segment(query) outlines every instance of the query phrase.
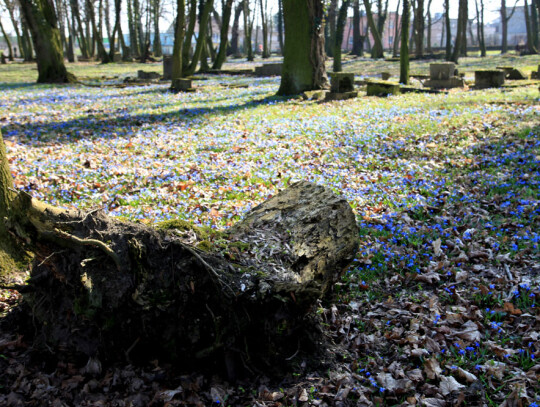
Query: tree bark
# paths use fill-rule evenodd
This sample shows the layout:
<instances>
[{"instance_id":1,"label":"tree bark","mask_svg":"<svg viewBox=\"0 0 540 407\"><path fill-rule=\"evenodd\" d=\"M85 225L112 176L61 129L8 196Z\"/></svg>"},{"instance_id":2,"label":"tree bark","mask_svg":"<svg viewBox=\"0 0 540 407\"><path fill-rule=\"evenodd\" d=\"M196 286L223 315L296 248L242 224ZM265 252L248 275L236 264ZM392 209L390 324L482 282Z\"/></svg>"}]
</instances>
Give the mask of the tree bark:
<instances>
[{"instance_id":1,"label":"tree bark","mask_svg":"<svg viewBox=\"0 0 540 407\"><path fill-rule=\"evenodd\" d=\"M361 17L360 14L360 0L354 0L353 5L353 18L352 22L353 26L353 42L352 47L351 54L358 56L363 56L363 42L361 37L360 24Z\"/></svg>"},{"instance_id":2,"label":"tree bark","mask_svg":"<svg viewBox=\"0 0 540 407\"><path fill-rule=\"evenodd\" d=\"M308 90L324 89L327 85L325 65L324 42L323 4L322 0L306 0L299 3L294 0L283 0L285 37L283 67L280 87L278 91L278 95L285 95L298 94Z\"/></svg>"},{"instance_id":3,"label":"tree bark","mask_svg":"<svg viewBox=\"0 0 540 407\"><path fill-rule=\"evenodd\" d=\"M400 83L407 84L409 83L409 46L408 48L409 36L410 12L409 0L403 0L402 22L401 35L400 63Z\"/></svg>"},{"instance_id":4,"label":"tree bark","mask_svg":"<svg viewBox=\"0 0 540 407\"><path fill-rule=\"evenodd\" d=\"M350 0L342 0L342 3L340 7L336 23L336 28L334 49L333 70L334 72L338 72L342 71L341 57L342 51L341 52L344 31Z\"/></svg>"},{"instance_id":5,"label":"tree bark","mask_svg":"<svg viewBox=\"0 0 540 407\"><path fill-rule=\"evenodd\" d=\"M235 56L239 54L238 46L239 30L239 26L240 16L243 11L243 2L241 2L236 6L233 20L233 24L231 30L231 39L230 46L228 50L228 55L232 55Z\"/></svg>"},{"instance_id":6,"label":"tree bark","mask_svg":"<svg viewBox=\"0 0 540 407\"><path fill-rule=\"evenodd\" d=\"M78 0L70 0L70 3L72 15L75 19L79 36L79 45L82 57L85 58L89 58L90 56L88 38L85 34L84 31L80 13L80 9L78 4Z\"/></svg>"},{"instance_id":7,"label":"tree bark","mask_svg":"<svg viewBox=\"0 0 540 407\"><path fill-rule=\"evenodd\" d=\"M267 12L268 14L267 0L260 0L261 26L262 24L262 41L263 43L262 58L270 58L270 51L268 47L268 17Z\"/></svg>"},{"instance_id":8,"label":"tree bark","mask_svg":"<svg viewBox=\"0 0 540 407\"><path fill-rule=\"evenodd\" d=\"M333 51L334 53L335 36L336 28L336 18L337 14L338 0L329 0L328 7L326 16L325 33L325 43L326 53L329 57L333 58L334 56Z\"/></svg>"},{"instance_id":9,"label":"tree bark","mask_svg":"<svg viewBox=\"0 0 540 407\"><path fill-rule=\"evenodd\" d=\"M109 63L111 59L110 59L109 55L106 51L105 46L104 48L103 38L98 28L96 21L95 10L91 0L87 0L87 9L89 13L90 22L92 27L93 38L96 43L98 52L98 56L102 63Z\"/></svg>"},{"instance_id":10,"label":"tree bark","mask_svg":"<svg viewBox=\"0 0 540 407\"><path fill-rule=\"evenodd\" d=\"M446 39L445 50L446 48L445 59L448 61L450 61L452 57L452 36L451 27L450 12L450 8L449 4L450 0L445 0L445 23Z\"/></svg>"},{"instance_id":11,"label":"tree bark","mask_svg":"<svg viewBox=\"0 0 540 407\"><path fill-rule=\"evenodd\" d=\"M37 59L38 71L38 83L66 83L75 82L76 78L66 70L64 63L60 34L57 25L56 16L53 2L46 0L20 0L21 9L25 20L30 28Z\"/></svg>"},{"instance_id":12,"label":"tree bark","mask_svg":"<svg viewBox=\"0 0 540 407\"><path fill-rule=\"evenodd\" d=\"M197 0L191 0L190 4L188 25L185 34L185 35L182 53L183 52L182 62L183 64L183 71L187 71L190 63L191 40L194 34L195 26L197 19Z\"/></svg>"},{"instance_id":13,"label":"tree bark","mask_svg":"<svg viewBox=\"0 0 540 407\"><path fill-rule=\"evenodd\" d=\"M536 49L540 52L540 48L539 27L540 23L539 19L540 5L540 0L531 0L531 27L534 45Z\"/></svg>"},{"instance_id":14,"label":"tree bark","mask_svg":"<svg viewBox=\"0 0 540 407\"><path fill-rule=\"evenodd\" d=\"M2 33L6 42L6 45L8 49L8 59L11 61L15 60L14 59L13 50L10 39L9 38L5 31L1 21L0 22L0 30Z\"/></svg>"},{"instance_id":15,"label":"tree bark","mask_svg":"<svg viewBox=\"0 0 540 407\"><path fill-rule=\"evenodd\" d=\"M380 34L377 28L371 8L370 0L363 0L364 5L370 30L373 37L374 43L371 52L371 57L375 59L381 58L385 57L384 56L382 41Z\"/></svg>"},{"instance_id":16,"label":"tree bark","mask_svg":"<svg viewBox=\"0 0 540 407\"><path fill-rule=\"evenodd\" d=\"M220 43L218 52L214 62L212 68L218 70L222 68L222 66L226 59L228 46L229 46L228 37L230 22L232 11L233 0L226 0L223 8L222 15L222 20L220 34Z\"/></svg>"},{"instance_id":17,"label":"tree bark","mask_svg":"<svg viewBox=\"0 0 540 407\"><path fill-rule=\"evenodd\" d=\"M278 38L281 56L282 55L284 54L284 37L283 16L283 0L278 0L278 14L277 18L278 18L277 24L278 34Z\"/></svg>"},{"instance_id":18,"label":"tree bark","mask_svg":"<svg viewBox=\"0 0 540 407\"><path fill-rule=\"evenodd\" d=\"M244 28L244 52L248 61L254 61L254 56L252 42L252 30L253 26L250 20L250 15L249 0L243 0L243 6Z\"/></svg>"},{"instance_id":19,"label":"tree bark","mask_svg":"<svg viewBox=\"0 0 540 407\"><path fill-rule=\"evenodd\" d=\"M475 0L476 13L477 17L477 35L480 49L481 57L486 57L487 53L484 32L484 1L480 0L480 9L478 4L478 0Z\"/></svg>"},{"instance_id":20,"label":"tree bark","mask_svg":"<svg viewBox=\"0 0 540 407\"><path fill-rule=\"evenodd\" d=\"M103 360L149 361L156 358L182 364L186 369L206 365L214 369L226 364L231 377L243 367L275 373L291 359L300 360L320 346L317 323L313 310L319 299L330 294L333 285L355 256L358 246L358 229L355 217L348 203L327 188L300 181L249 212L245 219L225 232L195 228L184 221L167 221L157 230L144 225L112 220L99 212L85 213L56 209L21 193L12 202L9 221L21 238L35 241L37 260L27 285L20 290L33 318L40 322L40 338L44 338L48 346Z\"/></svg>"},{"instance_id":21,"label":"tree bark","mask_svg":"<svg viewBox=\"0 0 540 407\"><path fill-rule=\"evenodd\" d=\"M177 0L177 13L175 31L175 36L173 49L172 62L172 74L171 72L172 86L173 86L175 82L174 79L183 78L183 50L185 30L185 0ZM180 89L172 89L177 91Z\"/></svg>"},{"instance_id":22,"label":"tree bark","mask_svg":"<svg viewBox=\"0 0 540 407\"><path fill-rule=\"evenodd\" d=\"M454 47L451 58L451 61L458 63L459 57L461 54L463 45L463 41L466 41L466 30L467 16L466 12L467 8L467 0L459 0L459 8L456 38Z\"/></svg>"},{"instance_id":23,"label":"tree bark","mask_svg":"<svg viewBox=\"0 0 540 407\"><path fill-rule=\"evenodd\" d=\"M393 53L393 57L397 57L401 41L400 42L401 32L401 25L402 23L398 20L399 18L399 12L401 5L401 0L398 0L394 20L395 27L394 28L394 34Z\"/></svg>"},{"instance_id":24,"label":"tree bark","mask_svg":"<svg viewBox=\"0 0 540 407\"><path fill-rule=\"evenodd\" d=\"M196 72L197 65L199 61L200 61L204 46L206 46L206 33L211 12L213 8L213 0L206 0L202 8L199 23L199 34L197 40L196 46L191 63L184 71L184 76L189 76Z\"/></svg>"},{"instance_id":25,"label":"tree bark","mask_svg":"<svg viewBox=\"0 0 540 407\"><path fill-rule=\"evenodd\" d=\"M424 55L424 0L416 0L416 5L414 23L415 53L417 58L422 58Z\"/></svg>"}]
</instances>

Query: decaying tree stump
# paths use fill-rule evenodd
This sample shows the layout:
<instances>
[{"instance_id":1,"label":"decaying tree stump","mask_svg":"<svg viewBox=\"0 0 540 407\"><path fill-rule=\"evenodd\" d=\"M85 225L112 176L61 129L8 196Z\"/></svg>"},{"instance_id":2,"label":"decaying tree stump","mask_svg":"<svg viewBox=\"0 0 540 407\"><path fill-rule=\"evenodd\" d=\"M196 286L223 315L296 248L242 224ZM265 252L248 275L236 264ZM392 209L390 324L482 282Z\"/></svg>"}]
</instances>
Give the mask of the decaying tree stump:
<instances>
[{"instance_id":1,"label":"decaying tree stump","mask_svg":"<svg viewBox=\"0 0 540 407\"><path fill-rule=\"evenodd\" d=\"M357 249L358 232L354 214L346 201L324 187L300 181L255 208L243 220L226 232L194 227L184 221L167 221L156 228L109 218L100 212L86 213L62 210L48 206L21 192L12 203L8 226L38 254L23 296L40 328L42 336L50 346L108 360L121 358L136 359L164 358L186 365L214 361L223 364L252 367L277 366L307 347L315 345L313 312L318 300L329 292L343 270L349 265Z\"/></svg>"}]
</instances>

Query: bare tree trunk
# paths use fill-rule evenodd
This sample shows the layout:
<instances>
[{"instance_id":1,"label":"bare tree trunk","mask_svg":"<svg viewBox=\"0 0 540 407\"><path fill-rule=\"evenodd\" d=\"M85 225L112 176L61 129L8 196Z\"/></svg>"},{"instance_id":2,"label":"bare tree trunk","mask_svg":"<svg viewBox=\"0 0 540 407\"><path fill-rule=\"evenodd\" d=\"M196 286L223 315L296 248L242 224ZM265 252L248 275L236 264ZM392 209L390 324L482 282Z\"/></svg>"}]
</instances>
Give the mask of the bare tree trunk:
<instances>
[{"instance_id":1,"label":"bare tree trunk","mask_svg":"<svg viewBox=\"0 0 540 407\"><path fill-rule=\"evenodd\" d=\"M198 35L196 46L191 63L185 71L184 74L186 77L192 75L196 71L197 65L201 58L203 51L203 47L207 45L206 42L207 29L209 20L213 6L213 0L206 0L202 8L199 23L199 37Z\"/></svg>"},{"instance_id":2,"label":"bare tree trunk","mask_svg":"<svg viewBox=\"0 0 540 407\"><path fill-rule=\"evenodd\" d=\"M466 12L467 8L467 0L459 0L459 6L458 23L455 44L451 59L453 62L458 63L459 57L462 53L463 41L466 41L466 32L467 16Z\"/></svg>"},{"instance_id":3,"label":"bare tree trunk","mask_svg":"<svg viewBox=\"0 0 540 407\"><path fill-rule=\"evenodd\" d=\"M540 23L539 19L540 11L540 0L531 0L531 18L532 22L531 27L533 38L533 43L536 48L540 53L540 46L539 27Z\"/></svg>"},{"instance_id":4,"label":"bare tree trunk","mask_svg":"<svg viewBox=\"0 0 540 407\"><path fill-rule=\"evenodd\" d=\"M416 6L414 22L415 22L414 26L415 46L416 57L421 59L424 55L424 0L416 0Z\"/></svg>"},{"instance_id":5,"label":"bare tree trunk","mask_svg":"<svg viewBox=\"0 0 540 407\"><path fill-rule=\"evenodd\" d=\"M223 3L222 18L220 34L220 42L219 49L213 64L212 69L220 70L222 66L226 59L228 44L228 34L230 22L230 18L232 13L233 0L227 0Z\"/></svg>"},{"instance_id":6,"label":"bare tree trunk","mask_svg":"<svg viewBox=\"0 0 540 407\"><path fill-rule=\"evenodd\" d=\"M530 17L529 7L528 2L527 0L524 0L524 12L526 28L527 36L527 44L528 52L531 54L537 54L538 50L535 46L535 42L533 36L532 23Z\"/></svg>"},{"instance_id":7,"label":"bare tree trunk","mask_svg":"<svg viewBox=\"0 0 540 407\"><path fill-rule=\"evenodd\" d=\"M502 35L501 54L504 54L508 52L508 22L512 17L515 11L518 1L516 1L509 15L508 13L506 4L506 0L501 0L501 6L500 10L501 20L501 31Z\"/></svg>"},{"instance_id":8,"label":"bare tree trunk","mask_svg":"<svg viewBox=\"0 0 540 407\"><path fill-rule=\"evenodd\" d=\"M475 0L476 11L477 17L477 35L480 49L481 57L486 57L487 53L485 40L484 33L484 1L480 0L480 9L478 4L478 0Z\"/></svg>"},{"instance_id":9,"label":"bare tree trunk","mask_svg":"<svg viewBox=\"0 0 540 407\"><path fill-rule=\"evenodd\" d=\"M409 35L410 13L409 0L403 0L402 22L401 35L400 65L400 83L407 84L409 83L409 48L408 50Z\"/></svg>"},{"instance_id":10,"label":"bare tree trunk","mask_svg":"<svg viewBox=\"0 0 540 407\"><path fill-rule=\"evenodd\" d=\"M9 37L6 33L1 21L0 22L0 30L2 33L6 42L6 43L8 50L8 58L11 62L12 61L14 60L13 49Z\"/></svg>"},{"instance_id":11,"label":"bare tree trunk","mask_svg":"<svg viewBox=\"0 0 540 407\"><path fill-rule=\"evenodd\" d=\"M353 5L353 18L352 22L353 28L353 40L351 54L358 56L363 56L363 46L361 37L360 26L360 18L361 20L360 11L360 0L354 0Z\"/></svg>"},{"instance_id":12,"label":"bare tree trunk","mask_svg":"<svg viewBox=\"0 0 540 407\"><path fill-rule=\"evenodd\" d=\"M87 0L87 9L89 13L90 21L92 28L93 36L96 42L97 47L98 51L98 55L102 63L106 63L110 62L109 54L106 51L104 45L102 36L98 28L96 23L95 10L91 0Z\"/></svg>"},{"instance_id":13,"label":"bare tree trunk","mask_svg":"<svg viewBox=\"0 0 540 407\"><path fill-rule=\"evenodd\" d=\"M90 56L88 40L88 37L85 35L82 22L78 0L70 0L70 6L72 15L72 19L74 19L76 23L76 27L73 27L76 32L78 32L79 38L79 45L82 57L85 58L89 58Z\"/></svg>"},{"instance_id":14,"label":"bare tree trunk","mask_svg":"<svg viewBox=\"0 0 540 407\"><path fill-rule=\"evenodd\" d=\"M330 0L328 4L327 14L325 28L325 43L326 53L329 57L333 57L334 46L335 42L336 21L338 2L338 0Z\"/></svg>"},{"instance_id":15,"label":"bare tree trunk","mask_svg":"<svg viewBox=\"0 0 540 407\"><path fill-rule=\"evenodd\" d=\"M236 6L235 10L232 28L231 31L231 41L230 46L228 51L228 55L232 55L234 56L239 53L238 48L239 26L240 16L243 11L243 0Z\"/></svg>"},{"instance_id":16,"label":"bare tree trunk","mask_svg":"<svg viewBox=\"0 0 540 407\"><path fill-rule=\"evenodd\" d=\"M346 22L348 9L350 4L350 0L342 0L342 2L338 15L336 23L336 28L334 49L333 70L334 72L338 72L342 71L341 56L342 52L341 50L343 38L345 24Z\"/></svg>"},{"instance_id":17,"label":"bare tree trunk","mask_svg":"<svg viewBox=\"0 0 540 407\"><path fill-rule=\"evenodd\" d=\"M394 31L393 56L394 58L397 57L400 45L401 29L402 22L399 21L399 13L401 4L401 0L398 0L394 19Z\"/></svg>"},{"instance_id":18,"label":"bare tree trunk","mask_svg":"<svg viewBox=\"0 0 540 407\"><path fill-rule=\"evenodd\" d=\"M69 83L77 81L75 76L67 72L64 62L61 42L53 3L46 0L20 0L20 3L24 18L30 28L36 53L38 68L38 83Z\"/></svg>"},{"instance_id":19,"label":"bare tree trunk","mask_svg":"<svg viewBox=\"0 0 540 407\"><path fill-rule=\"evenodd\" d=\"M190 61L191 43L193 35L194 35L195 25L197 21L197 0L191 0L190 4L188 25L185 34L184 42L182 51L183 53L182 61L183 65L183 72L185 73L189 67Z\"/></svg>"},{"instance_id":20,"label":"bare tree trunk","mask_svg":"<svg viewBox=\"0 0 540 407\"><path fill-rule=\"evenodd\" d=\"M277 25L278 31L278 38L281 56L284 52L284 38L283 17L283 0L278 0L278 23L277 21L278 27Z\"/></svg>"},{"instance_id":21,"label":"bare tree trunk","mask_svg":"<svg viewBox=\"0 0 540 407\"><path fill-rule=\"evenodd\" d=\"M323 24L324 6L322 0L306 0L299 3L294 0L283 0L285 38L283 67L280 87L277 94L283 95L298 94L308 90L324 89L327 85L325 65L324 28Z\"/></svg>"},{"instance_id":22,"label":"bare tree trunk","mask_svg":"<svg viewBox=\"0 0 540 407\"><path fill-rule=\"evenodd\" d=\"M432 0L428 0L427 9L427 22L428 26L427 27L427 38L426 43L427 51L430 55L432 52L432 25L431 6Z\"/></svg>"},{"instance_id":23,"label":"bare tree trunk","mask_svg":"<svg viewBox=\"0 0 540 407\"><path fill-rule=\"evenodd\" d=\"M254 61L254 56L252 42L252 30L253 26L250 20L250 13L249 0L243 0L243 4L244 28L244 51L246 55L248 61Z\"/></svg>"},{"instance_id":24,"label":"bare tree trunk","mask_svg":"<svg viewBox=\"0 0 540 407\"><path fill-rule=\"evenodd\" d=\"M384 53L383 49L382 40L376 24L374 18L371 8L370 0L363 0L364 6L366 10L367 17L370 30L374 40L374 44L371 53L371 57L375 59L384 57Z\"/></svg>"},{"instance_id":25,"label":"bare tree trunk","mask_svg":"<svg viewBox=\"0 0 540 407\"><path fill-rule=\"evenodd\" d=\"M452 58L452 34L451 30L450 9L450 5L449 7L450 0L445 0L445 19L446 41L446 54L445 59L449 62Z\"/></svg>"},{"instance_id":26,"label":"bare tree trunk","mask_svg":"<svg viewBox=\"0 0 540 407\"><path fill-rule=\"evenodd\" d=\"M177 0L177 13L175 29L175 34L173 50L172 61L172 70L171 77L173 81L171 86L174 86L174 79L183 78L183 53L182 49L184 45L185 25L185 0ZM179 89L172 89L175 90L181 90Z\"/></svg>"},{"instance_id":27,"label":"bare tree trunk","mask_svg":"<svg viewBox=\"0 0 540 407\"><path fill-rule=\"evenodd\" d=\"M154 33L153 48L153 52L155 57L160 57L163 55L162 48L160 32L159 25L159 20L161 13L161 0L152 0L153 8L153 21Z\"/></svg>"},{"instance_id":28,"label":"bare tree trunk","mask_svg":"<svg viewBox=\"0 0 540 407\"><path fill-rule=\"evenodd\" d=\"M268 13L267 0L260 0L261 26L262 24L262 39L263 45L262 58L270 58L270 52L268 46Z\"/></svg>"}]
</instances>

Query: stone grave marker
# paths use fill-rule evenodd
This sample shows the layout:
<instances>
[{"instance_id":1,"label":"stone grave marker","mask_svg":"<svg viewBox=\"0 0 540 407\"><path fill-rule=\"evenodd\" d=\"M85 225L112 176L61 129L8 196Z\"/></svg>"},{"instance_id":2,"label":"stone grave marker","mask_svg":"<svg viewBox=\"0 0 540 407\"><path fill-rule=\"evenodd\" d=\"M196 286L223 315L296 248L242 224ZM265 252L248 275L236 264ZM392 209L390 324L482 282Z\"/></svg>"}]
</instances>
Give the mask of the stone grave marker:
<instances>
[{"instance_id":1,"label":"stone grave marker","mask_svg":"<svg viewBox=\"0 0 540 407\"><path fill-rule=\"evenodd\" d=\"M475 71L475 88L480 89L499 87L503 85L505 80L505 72L496 68L495 70L479 70Z\"/></svg>"},{"instance_id":2,"label":"stone grave marker","mask_svg":"<svg viewBox=\"0 0 540 407\"><path fill-rule=\"evenodd\" d=\"M437 88L449 88L464 87L465 83L463 78L459 76L456 68L454 62L445 62L441 63L434 63L430 64L430 79L424 83L424 87Z\"/></svg>"},{"instance_id":3,"label":"stone grave marker","mask_svg":"<svg viewBox=\"0 0 540 407\"><path fill-rule=\"evenodd\" d=\"M167 56L163 56L163 79L167 80L171 80L172 78L172 70L173 60L172 56L171 56L165 55Z\"/></svg>"},{"instance_id":4,"label":"stone grave marker","mask_svg":"<svg viewBox=\"0 0 540 407\"><path fill-rule=\"evenodd\" d=\"M267 76L280 76L282 71L282 63L270 63L255 67L255 75L264 77Z\"/></svg>"}]
</instances>

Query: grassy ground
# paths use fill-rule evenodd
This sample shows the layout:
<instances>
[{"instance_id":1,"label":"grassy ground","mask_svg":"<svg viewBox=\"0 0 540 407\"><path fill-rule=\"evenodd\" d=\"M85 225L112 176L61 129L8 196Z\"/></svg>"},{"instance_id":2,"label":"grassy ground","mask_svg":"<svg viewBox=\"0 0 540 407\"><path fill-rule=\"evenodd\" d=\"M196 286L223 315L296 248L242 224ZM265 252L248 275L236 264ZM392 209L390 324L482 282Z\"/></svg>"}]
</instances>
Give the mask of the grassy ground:
<instances>
[{"instance_id":1,"label":"grassy ground","mask_svg":"<svg viewBox=\"0 0 540 407\"><path fill-rule=\"evenodd\" d=\"M29 83L37 76L31 65L0 66L0 120L16 186L52 204L85 209L101 207L110 214L148 223L178 217L217 228L227 227L249 209L295 180L306 179L329 186L346 197L357 214L362 244L356 260L337 288L335 301L323 304L319 312L326 322L327 333L342 348L339 367L317 376L300 370L288 379L283 398L271 403L260 394L230 386L226 402L232 405L241 403L300 404L306 391L306 403L335 402L340 390L348 403L371 405L440 405L464 398L470 405L512 403L531 406L540 401L539 358L540 232L540 114L538 85L479 91L454 90L444 95L409 94L385 99L364 97L341 102L321 103L274 97L280 82L277 78L212 77L197 82L198 93L169 94L166 83L115 88L37 86ZM118 82L140 69L160 71L160 65L96 65L78 64L69 68L84 80ZM509 64L531 71L538 57L462 58L464 71ZM347 63L344 69L373 76L382 70L398 71L396 62L356 60ZM412 71L429 71L426 62L414 62ZM249 88L226 88L230 84L248 84Z\"/></svg>"}]
</instances>

